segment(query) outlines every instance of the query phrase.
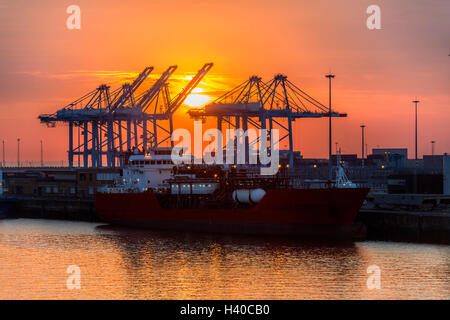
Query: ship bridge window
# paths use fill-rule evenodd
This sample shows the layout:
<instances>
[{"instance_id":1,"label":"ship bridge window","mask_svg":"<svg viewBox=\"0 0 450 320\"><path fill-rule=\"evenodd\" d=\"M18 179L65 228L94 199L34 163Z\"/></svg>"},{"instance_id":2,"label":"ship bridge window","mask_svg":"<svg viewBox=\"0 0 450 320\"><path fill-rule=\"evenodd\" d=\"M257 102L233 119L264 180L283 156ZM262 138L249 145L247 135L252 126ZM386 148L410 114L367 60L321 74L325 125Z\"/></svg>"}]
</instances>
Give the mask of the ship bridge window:
<instances>
[{"instance_id":1,"label":"ship bridge window","mask_svg":"<svg viewBox=\"0 0 450 320\"><path fill-rule=\"evenodd\" d=\"M173 150L169 149L167 150L156 150L155 153L157 155L170 155L172 151Z\"/></svg>"}]
</instances>

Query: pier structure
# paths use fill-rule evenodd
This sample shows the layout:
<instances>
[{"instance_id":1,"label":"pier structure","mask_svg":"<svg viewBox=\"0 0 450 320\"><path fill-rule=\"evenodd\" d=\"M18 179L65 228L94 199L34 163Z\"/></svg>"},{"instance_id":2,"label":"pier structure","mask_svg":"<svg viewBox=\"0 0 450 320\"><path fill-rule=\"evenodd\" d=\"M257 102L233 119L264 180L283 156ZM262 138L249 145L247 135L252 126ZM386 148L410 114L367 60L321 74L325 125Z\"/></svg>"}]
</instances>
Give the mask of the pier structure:
<instances>
[{"instance_id":1,"label":"pier structure","mask_svg":"<svg viewBox=\"0 0 450 320\"><path fill-rule=\"evenodd\" d=\"M124 157L136 148L146 151L150 148L158 147L164 143L172 143L170 138L173 128L173 115L183 103L187 97L209 71L212 67L213 63L206 63L181 91L173 97L170 96L169 87L169 79L178 66L170 66L150 88L137 95L138 89L148 77L154 68L148 67L131 83L125 83L119 88L111 91L110 86L103 84L94 90L52 114L43 114L38 117L42 123L46 124L50 127L54 127L58 123L67 124L69 129L68 163L71 169L74 165L75 156L78 158L78 166L86 168L91 167L96 168L122 166ZM76 140L74 134L76 130L77 136Z\"/></svg>"},{"instance_id":2,"label":"pier structure","mask_svg":"<svg viewBox=\"0 0 450 320\"><path fill-rule=\"evenodd\" d=\"M205 119L209 117L216 117L218 129L222 129L223 124L245 132L251 127L255 129L267 129L267 139L268 153L277 143L279 150L281 141L286 141L288 145L289 159L289 165L292 169L294 162L294 141L293 124L297 119L306 118L339 117L347 117L346 113L330 112L328 108L294 84L284 74L277 74L274 78L266 82L257 76L253 76L243 83L228 92L211 103L202 108L191 109L189 113L192 118ZM260 140L260 136L250 142L247 135L238 139L244 140L245 155L247 164L249 149ZM272 129L279 129L279 137L276 141L271 137Z\"/></svg>"}]
</instances>

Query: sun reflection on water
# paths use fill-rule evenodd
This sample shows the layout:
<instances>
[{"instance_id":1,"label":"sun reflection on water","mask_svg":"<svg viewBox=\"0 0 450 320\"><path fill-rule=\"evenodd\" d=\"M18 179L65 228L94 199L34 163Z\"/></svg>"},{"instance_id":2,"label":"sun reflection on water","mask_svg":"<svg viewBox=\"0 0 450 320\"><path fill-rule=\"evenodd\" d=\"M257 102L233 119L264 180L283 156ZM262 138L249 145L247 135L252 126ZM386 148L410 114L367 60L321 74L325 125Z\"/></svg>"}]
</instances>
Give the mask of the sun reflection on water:
<instances>
[{"instance_id":1,"label":"sun reflection on water","mask_svg":"<svg viewBox=\"0 0 450 320\"><path fill-rule=\"evenodd\" d=\"M312 243L283 239L159 232L144 230L120 229L88 223L18 219L0 221L0 299L7 299L350 299L390 299L435 298L448 299L450 295L450 246L378 242L343 243ZM366 289L367 267L372 264L379 265L382 270L382 288L378 292ZM67 277L66 268L74 264L81 267L81 290L68 290L65 285Z\"/></svg>"}]
</instances>

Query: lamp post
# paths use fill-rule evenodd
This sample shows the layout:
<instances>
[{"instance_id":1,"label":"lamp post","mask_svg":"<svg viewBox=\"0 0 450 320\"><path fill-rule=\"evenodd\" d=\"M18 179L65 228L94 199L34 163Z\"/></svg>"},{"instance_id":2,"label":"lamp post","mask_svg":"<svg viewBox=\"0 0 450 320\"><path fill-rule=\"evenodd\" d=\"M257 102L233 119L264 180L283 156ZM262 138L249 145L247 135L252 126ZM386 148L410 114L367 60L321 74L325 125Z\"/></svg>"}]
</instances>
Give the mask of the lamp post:
<instances>
[{"instance_id":1,"label":"lamp post","mask_svg":"<svg viewBox=\"0 0 450 320\"><path fill-rule=\"evenodd\" d=\"M44 167L43 152L43 142L44 141L40 140L40 147L41 151L40 149L41 161L41 167Z\"/></svg>"},{"instance_id":2,"label":"lamp post","mask_svg":"<svg viewBox=\"0 0 450 320\"><path fill-rule=\"evenodd\" d=\"M329 79L329 182L331 185L332 177L332 120L332 116L331 111L332 113L331 104L331 80L336 76L331 73L324 76Z\"/></svg>"},{"instance_id":3,"label":"lamp post","mask_svg":"<svg viewBox=\"0 0 450 320\"><path fill-rule=\"evenodd\" d=\"M413 100L415 101L411 101L415 104L415 159L417 163L418 158L417 141L417 121L418 123L417 116L417 106L420 101L418 100Z\"/></svg>"},{"instance_id":4,"label":"lamp post","mask_svg":"<svg viewBox=\"0 0 450 320\"><path fill-rule=\"evenodd\" d=\"M364 145L365 147L364 140L364 130L366 126L364 125L359 126L361 127L362 131L362 142L361 146L362 150L362 167L364 167Z\"/></svg>"},{"instance_id":5,"label":"lamp post","mask_svg":"<svg viewBox=\"0 0 450 320\"><path fill-rule=\"evenodd\" d=\"M417 109L418 104L420 101L416 99L416 100L411 101L414 103L415 107L415 157L414 176L414 193L417 193L417 174L418 158L417 139Z\"/></svg>"},{"instance_id":6,"label":"lamp post","mask_svg":"<svg viewBox=\"0 0 450 320\"><path fill-rule=\"evenodd\" d=\"M20 167L20 138L18 138L17 141L17 166Z\"/></svg>"},{"instance_id":7,"label":"lamp post","mask_svg":"<svg viewBox=\"0 0 450 320\"><path fill-rule=\"evenodd\" d=\"M2 140L2 165L5 166L5 142L6 141Z\"/></svg>"}]
</instances>

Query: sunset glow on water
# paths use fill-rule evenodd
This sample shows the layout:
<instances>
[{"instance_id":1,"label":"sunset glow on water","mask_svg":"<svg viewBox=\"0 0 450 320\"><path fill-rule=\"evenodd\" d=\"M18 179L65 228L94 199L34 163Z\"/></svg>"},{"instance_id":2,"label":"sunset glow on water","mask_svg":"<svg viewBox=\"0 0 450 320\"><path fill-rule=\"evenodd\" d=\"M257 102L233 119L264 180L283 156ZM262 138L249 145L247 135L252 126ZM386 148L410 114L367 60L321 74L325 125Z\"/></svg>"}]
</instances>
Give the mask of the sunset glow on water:
<instances>
[{"instance_id":1,"label":"sunset glow on water","mask_svg":"<svg viewBox=\"0 0 450 320\"><path fill-rule=\"evenodd\" d=\"M20 219L0 221L0 299L211 299L316 299L450 299L450 247L442 245L378 242L334 243L312 243L282 239L235 236L218 236L183 233L173 233L113 228L92 223ZM369 265L378 265L381 269L381 290L368 290L366 284L368 276L366 270ZM81 271L81 289L67 290L66 282L69 276L66 272L69 265L77 265Z\"/></svg>"}]
</instances>

